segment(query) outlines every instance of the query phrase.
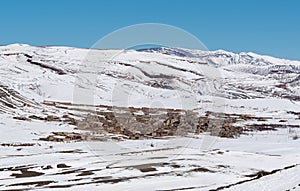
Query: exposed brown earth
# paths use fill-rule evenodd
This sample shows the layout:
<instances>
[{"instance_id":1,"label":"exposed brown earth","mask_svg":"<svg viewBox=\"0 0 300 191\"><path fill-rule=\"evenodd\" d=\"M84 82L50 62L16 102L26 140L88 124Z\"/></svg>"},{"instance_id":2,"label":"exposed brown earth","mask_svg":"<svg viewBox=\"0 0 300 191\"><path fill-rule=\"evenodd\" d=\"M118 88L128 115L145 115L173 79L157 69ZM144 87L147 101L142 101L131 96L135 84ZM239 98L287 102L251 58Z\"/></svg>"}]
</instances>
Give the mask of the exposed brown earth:
<instances>
[{"instance_id":1,"label":"exposed brown earth","mask_svg":"<svg viewBox=\"0 0 300 191\"><path fill-rule=\"evenodd\" d=\"M77 130L83 130L88 133L56 132L45 138L41 138L41 140L58 142L67 141L96 140L105 141L108 134L110 138L118 140L127 139L135 139L160 138L174 136L185 136L188 134L198 134L208 132L213 136L228 137L233 138L238 136L242 133L243 129L234 125L236 122L245 121L253 119L253 116L240 114L230 114L207 112L201 116L199 113L187 110L156 108L115 107L102 105L96 106L97 109L93 111L91 110L80 108L82 105L75 105L70 103L52 102L45 102L46 105L65 109L69 111L74 110L86 113L87 114L81 116L81 120L73 118L72 115L64 115L60 117L52 116L43 117L35 116L29 116L30 119L50 121L66 122L70 124L75 125Z\"/></svg>"},{"instance_id":2,"label":"exposed brown earth","mask_svg":"<svg viewBox=\"0 0 300 191\"><path fill-rule=\"evenodd\" d=\"M109 139L121 140L126 139L139 140L137 139L160 138L178 136L184 136L191 134L209 133L210 135L231 138L237 137L241 134L251 131L264 131L269 130L273 131L279 128L299 128L299 125L289 126L285 125L286 119L278 119L278 124L259 124L253 123L241 126L237 123L249 121L254 122L262 122L267 121L272 118L264 117L257 117L252 115L242 114L229 114L212 112L208 111L201 115L197 112L186 110L158 108L151 108L117 107L101 105L93 106L95 110L87 109L86 105L57 102L43 102L49 106L67 110L69 113L60 116L50 115L40 116L34 115L28 116L15 116L14 119L25 120L41 120L49 122L54 122L67 123L76 126L75 130L82 130L79 132L54 132L50 135L39 139L45 141L64 142L75 141L92 140L105 141ZM81 114L72 114L71 111L81 112ZM298 115L298 113L292 113L290 114Z\"/></svg>"}]
</instances>

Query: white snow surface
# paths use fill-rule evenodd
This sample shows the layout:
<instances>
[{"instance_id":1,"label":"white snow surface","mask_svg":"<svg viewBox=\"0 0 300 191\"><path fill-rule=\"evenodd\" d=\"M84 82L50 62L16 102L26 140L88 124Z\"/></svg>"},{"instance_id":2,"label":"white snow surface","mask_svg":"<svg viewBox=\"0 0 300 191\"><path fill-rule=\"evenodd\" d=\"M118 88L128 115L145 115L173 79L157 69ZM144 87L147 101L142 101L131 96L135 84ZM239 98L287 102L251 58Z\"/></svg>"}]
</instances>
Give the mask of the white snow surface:
<instances>
[{"instance_id":1,"label":"white snow surface","mask_svg":"<svg viewBox=\"0 0 300 191\"><path fill-rule=\"evenodd\" d=\"M201 113L208 111L245 114L249 114L259 117L271 117L266 123L279 123L279 119L287 119L282 124L299 126L300 121L296 113L300 112L299 101L300 62L281 59L249 53L236 54L223 51L202 51L179 49L170 49L148 52L129 50L93 50L68 47L36 47L20 44L15 44L0 47L0 93L13 90L17 93L0 97L0 144L30 143L34 146L0 146L0 190L96 190L170 190L244 190L272 190L276 191L291 190L300 190L300 139L293 139L293 135L300 133L298 128L281 128L276 131L252 132L233 139L214 137L205 134L182 138L138 140L130 140L118 142L80 142L58 143L41 141L38 139L56 131L80 132L70 125L59 122L46 122L35 120L30 121L14 120L13 116L36 114L50 114L63 115L69 111L56 109L43 105L43 101L56 101L76 103L142 107L192 109ZM29 167L28 171L44 173L39 176L16 178L12 173L21 173L21 166ZM250 176L261 171L275 172L257 179ZM185 56L174 55L171 51L185 52ZM56 165L65 163L70 168L60 168ZM47 183L31 183L39 181L51 181ZM11 108L9 102L17 107ZM50 165L51 169L43 168ZM285 88L277 86L284 84ZM81 173L91 173L86 175Z\"/></svg>"}]
</instances>

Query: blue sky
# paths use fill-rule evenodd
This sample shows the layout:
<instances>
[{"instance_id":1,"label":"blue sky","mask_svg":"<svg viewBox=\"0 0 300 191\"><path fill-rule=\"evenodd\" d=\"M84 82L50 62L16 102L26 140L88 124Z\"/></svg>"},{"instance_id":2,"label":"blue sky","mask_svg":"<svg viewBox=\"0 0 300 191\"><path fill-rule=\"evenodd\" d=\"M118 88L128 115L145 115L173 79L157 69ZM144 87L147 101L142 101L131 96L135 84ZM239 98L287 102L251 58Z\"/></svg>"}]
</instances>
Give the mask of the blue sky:
<instances>
[{"instance_id":1,"label":"blue sky","mask_svg":"<svg viewBox=\"0 0 300 191\"><path fill-rule=\"evenodd\" d=\"M0 45L15 43L26 43L32 45L62 45L78 47L89 47L106 34L125 26L141 23L162 23L179 27L195 35L211 50L222 49L234 52L250 51L273 56L300 60L300 1L296 0L194 0L115 0L97 1L87 0L83 1L69 0L30 0L26 1L20 0L1 0L0 5L0 18L1 22L0 35Z\"/></svg>"}]
</instances>

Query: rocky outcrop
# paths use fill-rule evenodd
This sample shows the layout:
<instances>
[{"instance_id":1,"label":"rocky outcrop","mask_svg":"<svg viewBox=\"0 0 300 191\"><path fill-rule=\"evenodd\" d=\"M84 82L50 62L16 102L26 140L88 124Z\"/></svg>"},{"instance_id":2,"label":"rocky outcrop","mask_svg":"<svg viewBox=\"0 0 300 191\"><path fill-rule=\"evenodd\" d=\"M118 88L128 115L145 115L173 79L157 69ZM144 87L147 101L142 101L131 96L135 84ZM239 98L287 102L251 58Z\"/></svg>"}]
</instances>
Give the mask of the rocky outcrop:
<instances>
[{"instance_id":1,"label":"rocky outcrop","mask_svg":"<svg viewBox=\"0 0 300 191\"><path fill-rule=\"evenodd\" d=\"M78 129L91 131L95 134L112 134L123 135L129 139L134 139L155 138L173 136L184 136L188 134L197 134L207 132L214 136L227 137L235 137L242 133L242 129L233 125L235 122L248 119L248 115L233 115L207 112L205 116L200 116L199 113L186 110L165 109L159 108L155 109L151 108L135 108L131 107L127 108L119 108L115 107L107 110L108 111L100 111L86 115L84 119L78 122Z\"/></svg>"}]
</instances>

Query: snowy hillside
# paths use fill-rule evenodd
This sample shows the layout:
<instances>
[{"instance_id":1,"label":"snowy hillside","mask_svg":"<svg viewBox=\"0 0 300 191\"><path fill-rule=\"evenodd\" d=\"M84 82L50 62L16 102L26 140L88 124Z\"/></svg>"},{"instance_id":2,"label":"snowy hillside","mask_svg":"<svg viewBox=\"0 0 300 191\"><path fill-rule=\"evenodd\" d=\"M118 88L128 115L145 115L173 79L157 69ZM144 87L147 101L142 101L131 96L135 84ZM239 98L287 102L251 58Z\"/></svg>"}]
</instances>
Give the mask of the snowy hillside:
<instances>
[{"instance_id":1,"label":"snowy hillside","mask_svg":"<svg viewBox=\"0 0 300 191\"><path fill-rule=\"evenodd\" d=\"M202 51L177 48L158 48L138 50L93 50L68 47L37 47L20 44L0 46L0 190L46 190L59 188L63 190L188 190L300 190L299 166L300 122L300 61L292 61L249 53L236 54L224 51Z\"/></svg>"},{"instance_id":2,"label":"snowy hillside","mask_svg":"<svg viewBox=\"0 0 300 191\"><path fill-rule=\"evenodd\" d=\"M115 88L122 92L129 92L136 100L131 100L133 105L139 104L143 105L144 100L161 100L170 107L177 107L171 100L178 100L174 93L185 95L181 97L197 96L196 101L202 100L201 95L211 95L229 98L257 98L268 97L287 98L293 100L299 100L299 89L298 82L300 70L300 62L277 59L265 56L261 56L250 53L242 53L238 55L222 51L205 52L184 50L179 56L173 56L173 52L151 53L131 51L105 50L92 50L63 47L33 47L26 45L9 45L1 48L1 62L2 83L11 87L27 97L40 101L45 100L68 101L73 100L74 89L81 94L88 88L95 93L94 102L98 103L113 104L112 92ZM189 102L188 98L182 101ZM183 50L173 49L177 52ZM77 83L82 83L80 87Z\"/></svg>"}]
</instances>

